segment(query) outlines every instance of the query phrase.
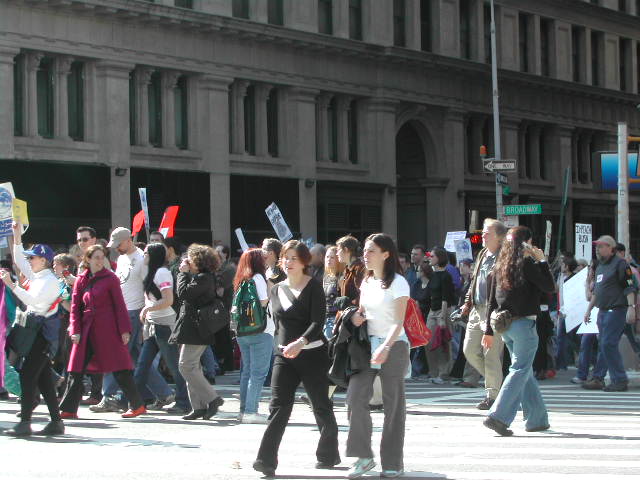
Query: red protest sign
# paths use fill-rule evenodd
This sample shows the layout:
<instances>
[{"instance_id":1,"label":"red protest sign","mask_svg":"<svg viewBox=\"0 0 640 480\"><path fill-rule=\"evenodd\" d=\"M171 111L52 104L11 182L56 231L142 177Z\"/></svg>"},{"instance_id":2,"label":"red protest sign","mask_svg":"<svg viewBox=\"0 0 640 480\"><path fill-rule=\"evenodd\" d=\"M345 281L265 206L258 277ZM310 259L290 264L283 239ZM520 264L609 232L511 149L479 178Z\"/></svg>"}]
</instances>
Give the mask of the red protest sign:
<instances>
[{"instance_id":1,"label":"red protest sign","mask_svg":"<svg viewBox=\"0 0 640 480\"><path fill-rule=\"evenodd\" d=\"M159 232L166 238L170 238L174 236L174 227L180 206L168 206L165 211L160 225Z\"/></svg>"},{"instance_id":2,"label":"red protest sign","mask_svg":"<svg viewBox=\"0 0 640 480\"><path fill-rule=\"evenodd\" d=\"M143 210L141 210L134 216L132 224L132 235L135 235L134 236L140 232L144 226L145 218Z\"/></svg>"}]
</instances>

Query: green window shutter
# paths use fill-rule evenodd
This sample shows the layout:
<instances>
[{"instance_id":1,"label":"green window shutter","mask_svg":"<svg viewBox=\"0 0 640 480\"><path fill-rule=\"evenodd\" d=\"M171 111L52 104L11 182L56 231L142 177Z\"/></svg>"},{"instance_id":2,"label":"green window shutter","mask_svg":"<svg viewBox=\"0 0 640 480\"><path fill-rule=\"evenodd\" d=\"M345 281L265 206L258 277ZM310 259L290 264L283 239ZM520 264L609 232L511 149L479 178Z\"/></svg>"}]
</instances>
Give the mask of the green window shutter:
<instances>
[{"instance_id":1,"label":"green window shutter","mask_svg":"<svg viewBox=\"0 0 640 480\"><path fill-rule=\"evenodd\" d=\"M68 121L69 135L73 140L80 141L84 140L84 66L82 62L72 62L71 69L68 78L67 88L68 92Z\"/></svg>"},{"instance_id":2,"label":"green window shutter","mask_svg":"<svg viewBox=\"0 0 640 480\"><path fill-rule=\"evenodd\" d=\"M268 144L268 154L273 157L278 157L278 124L279 126L278 117L278 90L274 88L270 92L267 102L267 122Z\"/></svg>"},{"instance_id":3,"label":"green window shutter","mask_svg":"<svg viewBox=\"0 0 640 480\"><path fill-rule=\"evenodd\" d=\"M150 82L148 86L148 103L149 125L149 143L156 147L162 147L162 102L161 73L156 71L151 75Z\"/></svg>"},{"instance_id":4,"label":"green window shutter","mask_svg":"<svg viewBox=\"0 0 640 480\"><path fill-rule=\"evenodd\" d=\"M394 32L394 46L398 46L402 47L406 46L405 23L405 0L393 0L393 10Z\"/></svg>"},{"instance_id":5,"label":"green window shutter","mask_svg":"<svg viewBox=\"0 0 640 480\"><path fill-rule=\"evenodd\" d=\"M333 11L332 0L318 0L318 27L319 33L331 35L333 34Z\"/></svg>"},{"instance_id":6,"label":"green window shutter","mask_svg":"<svg viewBox=\"0 0 640 480\"><path fill-rule=\"evenodd\" d=\"M14 82L13 86L14 92L14 136L24 136L24 90L25 86L24 69L24 55L20 54L14 58L13 70Z\"/></svg>"},{"instance_id":7,"label":"green window shutter","mask_svg":"<svg viewBox=\"0 0 640 480\"><path fill-rule=\"evenodd\" d=\"M187 76L182 76L178 79L175 91L175 108L176 146L181 149L188 149L188 101Z\"/></svg>"},{"instance_id":8,"label":"green window shutter","mask_svg":"<svg viewBox=\"0 0 640 480\"><path fill-rule=\"evenodd\" d=\"M244 99L244 111L245 145L245 151L251 155L256 155L255 145L255 87L251 84L247 89Z\"/></svg>"},{"instance_id":9,"label":"green window shutter","mask_svg":"<svg viewBox=\"0 0 640 480\"><path fill-rule=\"evenodd\" d=\"M362 31L362 7L361 0L349 0L349 38L356 40L363 40Z\"/></svg>"},{"instance_id":10,"label":"green window shutter","mask_svg":"<svg viewBox=\"0 0 640 480\"><path fill-rule=\"evenodd\" d=\"M38 134L45 138L53 138L54 126L54 117L53 66L53 59L49 57L44 57L41 61L37 74L37 103L38 125Z\"/></svg>"},{"instance_id":11,"label":"green window shutter","mask_svg":"<svg viewBox=\"0 0 640 480\"><path fill-rule=\"evenodd\" d=\"M193 9L193 0L175 0L175 6L178 7L190 9Z\"/></svg>"},{"instance_id":12,"label":"green window shutter","mask_svg":"<svg viewBox=\"0 0 640 480\"><path fill-rule=\"evenodd\" d=\"M136 77L133 71L129 73L129 118L130 140L130 145L135 145L137 136L137 113L136 106L137 102L136 83Z\"/></svg>"},{"instance_id":13,"label":"green window shutter","mask_svg":"<svg viewBox=\"0 0 640 480\"><path fill-rule=\"evenodd\" d=\"M234 91L233 86L230 86L228 93L228 126L229 124L228 132L229 136L228 140L229 146L229 153L233 153L234 143L233 138L235 126L234 119L234 115L238 115L234 110Z\"/></svg>"},{"instance_id":14,"label":"green window shutter","mask_svg":"<svg viewBox=\"0 0 640 480\"><path fill-rule=\"evenodd\" d=\"M334 97L329 103L327 110L327 124L328 146L328 152L329 160L333 162L338 162L337 139L338 135L337 124L337 101Z\"/></svg>"},{"instance_id":15,"label":"green window shutter","mask_svg":"<svg viewBox=\"0 0 640 480\"><path fill-rule=\"evenodd\" d=\"M350 104L348 112L348 139L349 155L349 159L352 164L358 164L358 137L357 133L358 123L358 114L357 110L358 106L357 101L353 100Z\"/></svg>"},{"instance_id":16,"label":"green window shutter","mask_svg":"<svg viewBox=\"0 0 640 480\"><path fill-rule=\"evenodd\" d=\"M281 26L284 25L284 13L283 0L268 0L268 6L267 4L268 12L268 23Z\"/></svg>"},{"instance_id":17,"label":"green window shutter","mask_svg":"<svg viewBox=\"0 0 640 480\"><path fill-rule=\"evenodd\" d=\"M233 0L232 7L232 16L239 18L249 19L249 0Z\"/></svg>"}]
</instances>

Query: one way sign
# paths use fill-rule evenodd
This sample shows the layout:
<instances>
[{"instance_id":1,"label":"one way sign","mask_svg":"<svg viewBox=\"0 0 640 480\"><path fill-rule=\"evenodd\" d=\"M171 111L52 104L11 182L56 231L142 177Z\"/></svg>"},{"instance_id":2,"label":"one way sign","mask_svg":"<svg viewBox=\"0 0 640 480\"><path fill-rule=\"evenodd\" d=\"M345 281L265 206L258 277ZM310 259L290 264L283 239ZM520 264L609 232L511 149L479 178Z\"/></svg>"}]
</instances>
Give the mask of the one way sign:
<instances>
[{"instance_id":1,"label":"one way sign","mask_svg":"<svg viewBox=\"0 0 640 480\"><path fill-rule=\"evenodd\" d=\"M497 161L493 158L483 159L483 165L484 171L488 173L501 172L516 172L516 160L509 159L505 160Z\"/></svg>"}]
</instances>

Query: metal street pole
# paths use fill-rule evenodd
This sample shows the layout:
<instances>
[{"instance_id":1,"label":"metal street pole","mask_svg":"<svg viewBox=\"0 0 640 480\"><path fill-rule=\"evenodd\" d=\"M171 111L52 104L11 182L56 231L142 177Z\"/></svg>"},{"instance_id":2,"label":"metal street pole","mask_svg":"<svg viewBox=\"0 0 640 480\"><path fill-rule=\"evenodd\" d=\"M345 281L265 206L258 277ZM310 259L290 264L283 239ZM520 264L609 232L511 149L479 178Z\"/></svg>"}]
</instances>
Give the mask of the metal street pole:
<instances>
[{"instance_id":1,"label":"metal street pole","mask_svg":"<svg viewBox=\"0 0 640 480\"><path fill-rule=\"evenodd\" d=\"M500 121L499 116L499 97L497 67L497 57L496 36L495 11L494 0L491 0L491 25L490 23L491 36L492 79L493 101L493 116L494 138L494 153L495 161L499 163L502 159L501 152ZM496 180L495 184L496 190L496 206L497 214L496 218L501 221L504 219L503 204L502 186L498 181L498 175L496 171Z\"/></svg>"},{"instance_id":2,"label":"metal street pole","mask_svg":"<svg viewBox=\"0 0 640 480\"><path fill-rule=\"evenodd\" d=\"M617 241L623 243L629 248L629 204L628 191L629 187L628 170L628 128L626 122L618 122L618 192L617 215Z\"/></svg>"}]
</instances>

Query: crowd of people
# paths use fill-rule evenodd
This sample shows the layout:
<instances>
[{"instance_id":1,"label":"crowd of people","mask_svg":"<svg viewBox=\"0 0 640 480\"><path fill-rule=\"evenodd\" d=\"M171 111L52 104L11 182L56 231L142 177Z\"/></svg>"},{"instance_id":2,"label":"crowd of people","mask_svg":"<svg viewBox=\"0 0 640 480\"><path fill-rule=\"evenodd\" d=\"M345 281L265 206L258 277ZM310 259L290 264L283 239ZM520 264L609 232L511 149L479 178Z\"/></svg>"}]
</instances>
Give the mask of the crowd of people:
<instances>
[{"instance_id":1,"label":"crowd of people","mask_svg":"<svg viewBox=\"0 0 640 480\"><path fill-rule=\"evenodd\" d=\"M148 244L138 243L126 227L113 228L109 241L98 239L95 229L83 225L76 230L76 245L67 252L56 253L45 243L23 247L21 224L13 223L12 257L2 262L0 297L0 399L8 399L7 387L20 398L20 421L5 434L31 436L31 415L43 398L52 420L36 435L63 435L66 421L77 419L79 406L87 404L92 413L119 412L126 420L160 409L188 420L211 419L225 402L215 389L215 375L240 368L240 423L266 424L253 467L268 476L276 473L280 445L296 399L296 390L302 383L319 429L316 469L330 469L341 463L333 397L336 388L345 388L350 423L345 455L356 459L346 476L357 479L374 467L371 409L384 411L380 455L383 478L402 476L406 413L405 382L418 379L440 385L451 381L460 387L479 388L482 377L486 396L476 407L488 412L483 425L503 436L512 435L511 425L521 407L525 413L525 430L532 432L550 429L547 411L538 383L574 362L578 374L570 381L587 389L626 391L628 382L619 348L620 339L625 334L636 354L640 354L636 329L640 315L638 268L622 245L606 234L595 242L596 255L589 266L564 252L552 264L532 242L532 230L523 226L509 229L498 220L486 219L482 230L483 247L472 260L456 262L455 255L441 247L414 246L409 254L399 252L394 240L384 233L372 234L362 243L350 234L336 240L335 245L308 245L293 239L284 244L271 237L233 259L228 246L192 244L186 248L175 238L164 238L160 232L151 233ZM565 329L564 284L583 268L589 268L584 290L588 305L584 320L588 324L593 307L598 307L598 334L578 335ZM426 346L412 349L403 324L409 300L416 302L432 335ZM269 415L258 412L262 388L271 383ZM18 370L20 383L4 384Z\"/></svg>"}]
</instances>

